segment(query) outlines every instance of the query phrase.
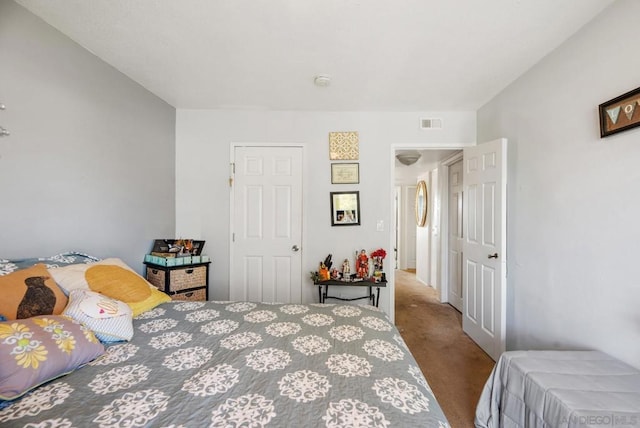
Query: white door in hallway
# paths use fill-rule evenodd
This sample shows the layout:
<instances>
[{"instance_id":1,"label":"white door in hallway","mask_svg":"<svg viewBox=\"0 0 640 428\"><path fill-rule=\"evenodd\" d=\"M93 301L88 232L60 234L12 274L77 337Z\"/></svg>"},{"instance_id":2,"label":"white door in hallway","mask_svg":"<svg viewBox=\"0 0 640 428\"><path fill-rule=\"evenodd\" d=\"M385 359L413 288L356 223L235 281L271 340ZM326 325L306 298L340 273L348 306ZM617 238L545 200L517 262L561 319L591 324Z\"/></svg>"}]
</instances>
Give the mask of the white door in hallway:
<instances>
[{"instance_id":1,"label":"white door in hallway","mask_svg":"<svg viewBox=\"0 0 640 428\"><path fill-rule=\"evenodd\" d=\"M463 175L462 173L463 161L461 160L449 166L448 217L448 230L449 234L448 239L448 282L449 286L448 293L448 302L460 312L463 312L462 271L463 227Z\"/></svg>"},{"instance_id":2,"label":"white door in hallway","mask_svg":"<svg viewBox=\"0 0 640 428\"><path fill-rule=\"evenodd\" d=\"M429 189L428 220L430 234L429 241L429 254L430 258L429 269L429 285L436 289L441 290L440 275L440 211L440 189L438 175L438 169L434 169L430 172Z\"/></svg>"},{"instance_id":3,"label":"white door in hallway","mask_svg":"<svg viewBox=\"0 0 640 428\"><path fill-rule=\"evenodd\" d=\"M506 157L507 142L505 138L464 149L463 168L463 225L464 229L463 250L463 330L490 356L496 361L505 348L506 294Z\"/></svg>"},{"instance_id":4,"label":"white door in hallway","mask_svg":"<svg viewBox=\"0 0 640 428\"><path fill-rule=\"evenodd\" d=\"M302 227L302 147L237 146L234 150L231 223L232 237L230 263L230 286L229 295L231 300L301 303L302 288L301 249Z\"/></svg>"}]
</instances>

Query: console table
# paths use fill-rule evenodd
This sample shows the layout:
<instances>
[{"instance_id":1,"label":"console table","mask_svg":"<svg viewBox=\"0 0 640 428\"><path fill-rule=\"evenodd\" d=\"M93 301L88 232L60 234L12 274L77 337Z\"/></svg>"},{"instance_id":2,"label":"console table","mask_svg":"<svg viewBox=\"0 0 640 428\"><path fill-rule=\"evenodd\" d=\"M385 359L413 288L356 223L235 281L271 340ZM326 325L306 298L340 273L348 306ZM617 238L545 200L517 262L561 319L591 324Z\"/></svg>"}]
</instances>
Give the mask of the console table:
<instances>
[{"instance_id":1,"label":"console table","mask_svg":"<svg viewBox=\"0 0 640 428\"><path fill-rule=\"evenodd\" d=\"M372 280L352 281L330 280L314 282L315 285L318 285L319 293L319 299L320 303L324 303L327 298L348 301L364 299L369 299L374 306L378 307L380 290L381 287L386 287L387 282L385 281L376 282ZM368 287L368 295L360 297L350 298L345 298L329 295L329 286L338 287ZM373 292L373 287L376 287L377 291L375 295Z\"/></svg>"}]
</instances>

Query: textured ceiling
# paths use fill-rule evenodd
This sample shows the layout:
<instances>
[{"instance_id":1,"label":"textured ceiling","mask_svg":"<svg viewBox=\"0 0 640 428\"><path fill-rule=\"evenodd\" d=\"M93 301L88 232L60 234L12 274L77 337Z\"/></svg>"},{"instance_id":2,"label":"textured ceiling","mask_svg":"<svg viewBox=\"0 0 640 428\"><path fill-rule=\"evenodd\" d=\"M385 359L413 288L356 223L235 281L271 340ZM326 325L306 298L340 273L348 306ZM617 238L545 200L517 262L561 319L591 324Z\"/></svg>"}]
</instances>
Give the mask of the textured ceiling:
<instances>
[{"instance_id":1,"label":"textured ceiling","mask_svg":"<svg viewBox=\"0 0 640 428\"><path fill-rule=\"evenodd\" d=\"M361 111L423 111L474 110L480 107L610 4L612 0L171 0L15 0L20 4L176 108L234 108L243 109ZM331 75L331 84L324 88L314 86L313 77L319 74Z\"/></svg>"}]
</instances>

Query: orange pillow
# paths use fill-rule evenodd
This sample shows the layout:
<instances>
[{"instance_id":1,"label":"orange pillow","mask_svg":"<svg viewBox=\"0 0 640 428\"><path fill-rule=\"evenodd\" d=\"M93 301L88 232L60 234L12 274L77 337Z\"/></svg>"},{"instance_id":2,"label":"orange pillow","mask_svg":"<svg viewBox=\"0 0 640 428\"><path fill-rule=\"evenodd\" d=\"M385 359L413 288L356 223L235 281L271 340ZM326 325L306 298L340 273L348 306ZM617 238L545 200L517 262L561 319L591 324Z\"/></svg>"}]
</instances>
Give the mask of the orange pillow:
<instances>
[{"instance_id":1,"label":"orange pillow","mask_svg":"<svg viewBox=\"0 0 640 428\"><path fill-rule=\"evenodd\" d=\"M37 264L30 268L19 270L4 276L0 276L0 314L8 320L24 319L40 315L57 315L62 313L67 304L68 299L49 273L44 264Z\"/></svg>"}]
</instances>

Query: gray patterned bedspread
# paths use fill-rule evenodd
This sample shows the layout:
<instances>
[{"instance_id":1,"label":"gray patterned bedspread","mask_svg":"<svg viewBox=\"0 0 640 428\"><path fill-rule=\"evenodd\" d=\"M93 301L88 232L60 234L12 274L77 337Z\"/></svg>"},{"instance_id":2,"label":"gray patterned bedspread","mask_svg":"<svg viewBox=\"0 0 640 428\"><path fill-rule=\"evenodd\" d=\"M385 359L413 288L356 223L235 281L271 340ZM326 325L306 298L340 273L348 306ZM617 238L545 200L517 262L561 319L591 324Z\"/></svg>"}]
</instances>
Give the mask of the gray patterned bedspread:
<instances>
[{"instance_id":1,"label":"gray patterned bedspread","mask_svg":"<svg viewBox=\"0 0 640 428\"><path fill-rule=\"evenodd\" d=\"M208 427L348 427L448 427L445 417L415 361L397 331L383 312L374 307L339 304L273 304L242 302L170 302L159 306L134 320L135 334L131 342L110 345L105 354L79 370L42 386L0 411L0 425L39 427Z\"/></svg>"}]
</instances>

